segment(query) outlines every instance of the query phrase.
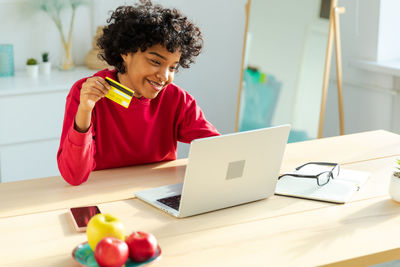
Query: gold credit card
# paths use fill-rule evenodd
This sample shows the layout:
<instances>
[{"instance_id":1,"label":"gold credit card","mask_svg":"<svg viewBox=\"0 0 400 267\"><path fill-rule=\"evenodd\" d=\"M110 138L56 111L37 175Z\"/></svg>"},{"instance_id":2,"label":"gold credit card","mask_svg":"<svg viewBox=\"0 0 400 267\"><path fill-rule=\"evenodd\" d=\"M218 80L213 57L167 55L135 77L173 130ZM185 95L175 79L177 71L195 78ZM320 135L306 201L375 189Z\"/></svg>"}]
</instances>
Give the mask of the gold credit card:
<instances>
[{"instance_id":1,"label":"gold credit card","mask_svg":"<svg viewBox=\"0 0 400 267\"><path fill-rule=\"evenodd\" d=\"M128 108L132 98L134 94L134 91L126 87L114 80L108 77L105 78L106 82L110 84L111 88L105 96L106 97L115 102L123 106L123 107Z\"/></svg>"}]
</instances>

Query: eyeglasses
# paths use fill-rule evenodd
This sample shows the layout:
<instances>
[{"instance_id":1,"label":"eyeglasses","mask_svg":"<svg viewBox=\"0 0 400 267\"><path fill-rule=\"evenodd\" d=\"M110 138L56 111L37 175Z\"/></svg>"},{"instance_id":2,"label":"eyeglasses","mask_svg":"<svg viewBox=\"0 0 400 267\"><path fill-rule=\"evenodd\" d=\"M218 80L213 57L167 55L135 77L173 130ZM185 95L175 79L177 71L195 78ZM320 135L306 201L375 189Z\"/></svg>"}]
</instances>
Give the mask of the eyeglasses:
<instances>
[{"instance_id":1,"label":"eyeglasses","mask_svg":"<svg viewBox=\"0 0 400 267\"><path fill-rule=\"evenodd\" d=\"M302 178L312 178L317 180L318 186L322 186L327 184L331 179L335 179L339 174L340 168L338 163L320 162L310 162L300 166L296 168L294 173L283 174L277 178L280 179L285 176L288 176ZM318 173L316 174L310 174L308 173Z\"/></svg>"}]
</instances>

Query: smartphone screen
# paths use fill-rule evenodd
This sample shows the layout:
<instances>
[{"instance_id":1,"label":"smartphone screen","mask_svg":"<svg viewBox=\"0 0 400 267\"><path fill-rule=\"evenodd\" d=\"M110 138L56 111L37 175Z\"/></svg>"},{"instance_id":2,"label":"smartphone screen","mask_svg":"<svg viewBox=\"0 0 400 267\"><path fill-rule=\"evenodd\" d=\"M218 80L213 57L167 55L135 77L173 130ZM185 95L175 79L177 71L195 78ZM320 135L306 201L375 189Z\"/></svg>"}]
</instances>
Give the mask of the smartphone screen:
<instances>
[{"instance_id":1,"label":"smartphone screen","mask_svg":"<svg viewBox=\"0 0 400 267\"><path fill-rule=\"evenodd\" d=\"M75 223L76 230L80 231L85 230L88 223L91 218L95 215L101 212L100 211L98 207L99 206L88 206L86 207L80 207L70 208L70 212L72 216Z\"/></svg>"}]
</instances>

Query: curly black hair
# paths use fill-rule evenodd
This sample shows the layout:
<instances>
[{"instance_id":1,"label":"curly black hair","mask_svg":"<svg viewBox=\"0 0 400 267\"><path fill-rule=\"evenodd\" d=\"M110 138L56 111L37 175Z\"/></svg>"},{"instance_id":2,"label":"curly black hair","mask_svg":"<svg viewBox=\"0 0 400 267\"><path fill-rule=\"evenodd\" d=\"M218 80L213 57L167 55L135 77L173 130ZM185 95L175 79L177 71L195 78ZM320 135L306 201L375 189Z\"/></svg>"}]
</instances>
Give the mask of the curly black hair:
<instances>
[{"instance_id":1,"label":"curly black hair","mask_svg":"<svg viewBox=\"0 0 400 267\"><path fill-rule=\"evenodd\" d=\"M108 64L115 67L118 72L125 73L126 71L121 55L131 52L135 54L140 48L143 53L148 48L157 44L161 44L170 52L180 51L181 55L179 65L184 68L189 68L201 51L203 46L203 38L200 29L178 10L165 8L160 5L153 5L150 1L142 0L140 4L136 4L132 6L120 6L113 12L107 21L108 25L104 27L102 36L98 39L97 44L101 50L100 57L105 60Z\"/></svg>"}]
</instances>

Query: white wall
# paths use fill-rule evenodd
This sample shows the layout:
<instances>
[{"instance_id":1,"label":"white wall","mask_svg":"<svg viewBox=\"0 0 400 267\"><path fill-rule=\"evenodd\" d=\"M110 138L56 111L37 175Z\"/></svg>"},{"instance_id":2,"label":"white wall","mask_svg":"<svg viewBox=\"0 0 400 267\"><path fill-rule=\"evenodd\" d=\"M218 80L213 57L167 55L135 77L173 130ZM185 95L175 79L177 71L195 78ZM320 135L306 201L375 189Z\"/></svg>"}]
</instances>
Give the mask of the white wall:
<instances>
[{"instance_id":1,"label":"white wall","mask_svg":"<svg viewBox=\"0 0 400 267\"><path fill-rule=\"evenodd\" d=\"M50 52L50 61L55 65L59 65L61 61L62 47L59 34L57 28L47 15L47 14L39 10L32 10L29 6L30 0L0 0L0 18L2 18L2 23L0 23L0 43L13 44L14 48L14 62L16 70L23 70L27 59L31 57L41 60L41 53L46 51ZM84 64L84 60L86 53L90 50L92 38L90 20L90 11L89 6L80 6L77 10L73 34L72 50L75 63L79 65ZM69 26L69 9L62 13L66 33Z\"/></svg>"},{"instance_id":2,"label":"white wall","mask_svg":"<svg viewBox=\"0 0 400 267\"><path fill-rule=\"evenodd\" d=\"M400 8L400 1L396 0L381 0L380 3L381 3L379 11L379 25L380 25L378 46L377 53L377 60L389 60L396 59L400 58L400 34L393 34L397 32L400 24L400 18L399 14Z\"/></svg>"},{"instance_id":3,"label":"white wall","mask_svg":"<svg viewBox=\"0 0 400 267\"><path fill-rule=\"evenodd\" d=\"M380 8L380 4L386 2L377 0L340 0L338 3L346 8L346 13L340 16L342 44L343 82L343 95L345 122L345 133L353 133L371 130L382 129L392 131L396 131L392 125L394 104L394 100L397 94L394 87L394 77L390 75L377 73L364 70L352 66L351 62L358 59L363 60L370 60L374 61L380 59L379 44L383 45L381 38L378 42L378 39L384 32L384 38L389 34L393 36L399 36L398 29L394 29L397 24L393 24L390 32L383 28L380 20L387 22L389 18L384 18ZM337 100L335 62L333 59L331 70L331 81L329 86L328 99L324 131L324 136L332 136L339 135L339 126ZM398 52L398 48L393 50L391 54Z\"/></svg>"}]
</instances>

